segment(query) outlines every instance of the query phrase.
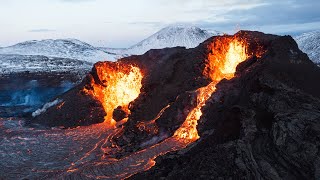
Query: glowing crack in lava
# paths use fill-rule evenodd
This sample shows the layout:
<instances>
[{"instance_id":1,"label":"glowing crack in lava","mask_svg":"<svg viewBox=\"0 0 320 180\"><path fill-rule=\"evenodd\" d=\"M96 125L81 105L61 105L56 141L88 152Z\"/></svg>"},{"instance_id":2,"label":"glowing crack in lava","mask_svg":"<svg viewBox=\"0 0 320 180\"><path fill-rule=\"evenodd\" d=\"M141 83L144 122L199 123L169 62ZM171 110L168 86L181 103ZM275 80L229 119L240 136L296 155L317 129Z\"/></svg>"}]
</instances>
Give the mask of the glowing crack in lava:
<instances>
[{"instance_id":1,"label":"glowing crack in lava","mask_svg":"<svg viewBox=\"0 0 320 180\"><path fill-rule=\"evenodd\" d=\"M97 99L102 103L104 109L107 114L105 117L105 122L110 125L115 125L115 121L112 117L114 109L120 106L125 111L129 114L128 104L139 96L142 85L141 81L142 81L143 76L139 68L133 65L129 65L117 63L110 63L98 63L96 66L96 71L99 79L101 83L96 83L92 82L93 90L89 92Z\"/></svg>"},{"instance_id":2,"label":"glowing crack in lava","mask_svg":"<svg viewBox=\"0 0 320 180\"><path fill-rule=\"evenodd\" d=\"M201 109L205 104L206 102L216 90L216 84L224 78L229 79L233 78L236 71L237 65L247 59L248 57L246 50L246 44L240 40L236 39L226 38L220 41L216 41L212 43L210 49L212 49L212 53L208 57L209 64L205 69L204 74L212 80L210 84L204 87L199 88L196 92L197 94L196 96L197 100L196 107L190 111L186 119L182 125L173 135L181 139L189 140L192 142L198 139L199 137L197 130L197 122L200 118L202 114Z\"/></svg>"}]
</instances>

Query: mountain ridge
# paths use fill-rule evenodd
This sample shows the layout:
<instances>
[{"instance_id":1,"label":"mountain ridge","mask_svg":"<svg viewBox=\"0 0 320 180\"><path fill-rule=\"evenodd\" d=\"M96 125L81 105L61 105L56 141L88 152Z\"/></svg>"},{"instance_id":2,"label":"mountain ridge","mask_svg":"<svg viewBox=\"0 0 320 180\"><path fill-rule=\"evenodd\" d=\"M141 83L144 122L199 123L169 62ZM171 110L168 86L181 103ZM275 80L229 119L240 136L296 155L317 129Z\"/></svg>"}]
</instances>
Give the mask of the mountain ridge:
<instances>
[{"instance_id":1,"label":"mountain ridge","mask_svg":"<svg viewBox=\"0 0 320 180\"><path fill-rule=\"evenodd\" d=\"M214 31L210 32L206 30L200 28L196 26L191 25L175 24L176 25L171 25L163 28L141 41L136 44L122 50L120 53L126 55L126 56L131 55L140 55L146 52L151 49L160 49L164 48L177 47L179 46L189 48L193 48L197 46L204 41L213 36L218 35L222 35L223 33L218 31ZM119 50L116 50L115 53Z\"/></svg>"},{"instance_id":2,"label":"mountain ridge","mask_svg":"<svg viewBox=\"0 0 320 180\"><path fill-rule=\"evenodd\" d=\"M85 42L73 38L59 39L55 39L33 40L21 42L7 47L0 47L0 54L32 55L40 55L50 57L76 59L93 63L100 61L114 61L118 59L132 55L141 55L151 49L159 49L180 46L188 48L192 48L195 47L213 35L221 35L222 33L218 31L209 32L198 27L190 25L171 25L163 28L140 42L127 48L119 48L97 47Z\"/></svg>"}]
</instances>

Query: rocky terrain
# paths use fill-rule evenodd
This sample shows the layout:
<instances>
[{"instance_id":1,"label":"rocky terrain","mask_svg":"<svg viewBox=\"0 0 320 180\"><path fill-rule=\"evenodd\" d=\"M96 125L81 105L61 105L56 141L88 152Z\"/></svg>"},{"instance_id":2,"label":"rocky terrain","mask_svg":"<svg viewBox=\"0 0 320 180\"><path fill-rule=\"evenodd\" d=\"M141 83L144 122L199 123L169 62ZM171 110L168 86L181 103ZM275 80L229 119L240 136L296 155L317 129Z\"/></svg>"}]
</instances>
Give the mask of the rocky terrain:
<instances>
[{"instance_id":1,"label":"rocky terrain","mask_svg":"<svg viewBox=\"0 0 320 180\"><path fill-rule=\"evenodd\" d=\"M320 179L320 170L319 142L320 133L319 123L320 117L320 87L317 83L320 77L320 69L300 50L292 37L269 35L257 32L241 31L233 36L212 37L194 49L176 48L149 51L145 54L140 56L133 56L119 60L116 64L108 62L97 63L88 76L75 88L60 96L61 103L48 108L47 111L32 119L29 124L39 124L50 127L55 126L71 127L94 124L104 121L105 112L103 102L86 92L95 91L96 87L107 87L108 79L98 72L101 66L110 68L114 66L124 67L132 65L139 67L144 75L140 95L128 107L130 111L128 122L120 126L120 131L109 140L116 147L112 152L112 157L118 159L114 165L99 163L93 166L88 165L68 175L68 179L86 179L90 173L93 177L107 178L112 168L117 169L118 165L130 159L136 161L139 153L147 153L144 158L157 157L155 166L145 172L134 171L132 179L190 179ZM202 114L198 122L197 130L200 138L183 150L171 137L182 124L186 118L188 112L193 109L196 103L195 98L199 88L207 86L212 80L212 74L218 73L219 69L215 66L211 66L208 54L213 54L217 51L225 52L225 41L229 38L235 38L247 43L247 52L250 56L247 60L237 66L235 77L229 80L223 79L216 86L215 91L201 110ZM180 150L175 152L169 151Z\"/></svg>"}]
</instances>

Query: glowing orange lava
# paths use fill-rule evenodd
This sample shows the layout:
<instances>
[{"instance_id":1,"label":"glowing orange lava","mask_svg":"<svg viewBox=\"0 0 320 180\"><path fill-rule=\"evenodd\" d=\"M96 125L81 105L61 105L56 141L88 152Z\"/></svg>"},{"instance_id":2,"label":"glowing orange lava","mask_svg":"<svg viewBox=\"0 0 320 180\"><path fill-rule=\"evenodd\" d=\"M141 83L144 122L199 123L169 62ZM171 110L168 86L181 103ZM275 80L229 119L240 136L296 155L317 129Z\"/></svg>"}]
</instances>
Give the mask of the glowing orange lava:
<instances>
[{"instance_id":1,"label":"glowing orange lava","mask_svg":"<svg viewBox=\"0 0 320 180\"><path fill-rule=\"evenodd\" d=\"M197 125L200 118L202 114L201 109L205 104L206 102L216 90L216 84L224 78L229 79L233 77L236 70L237 65L247 59L248 57L246 50L246 43L240 40L231 38L224 37L221 41L216 41L208 48L212 49L212 53L208 55L208 64L203 73L213 81L209 85L200 88L196 90L196 94L197 102L196 107L190 111L186 119L182 125L174 134L175 137L193 142L199 138L197 130Z\"/></svg>"},{"instance_id":2,"label":"glowing orange lava","mask_svg":"<svg viewBox=\"0 0 320 180\"><path fill-rule=\"evenodd\" d=\"M100 83L92 83L93 87L93 91L89 91L93 96L101 102L107 115L105 117L105 122L111 125L115 125L115 121L112 117L114 109L121 105L121 108L129 113L128 104L139 96L142 85L141 81L143 77L142 73L138 67L131 65L122 64L118 63L107 62L96 64L96 70Z\"/></svg>"}]
</instances>

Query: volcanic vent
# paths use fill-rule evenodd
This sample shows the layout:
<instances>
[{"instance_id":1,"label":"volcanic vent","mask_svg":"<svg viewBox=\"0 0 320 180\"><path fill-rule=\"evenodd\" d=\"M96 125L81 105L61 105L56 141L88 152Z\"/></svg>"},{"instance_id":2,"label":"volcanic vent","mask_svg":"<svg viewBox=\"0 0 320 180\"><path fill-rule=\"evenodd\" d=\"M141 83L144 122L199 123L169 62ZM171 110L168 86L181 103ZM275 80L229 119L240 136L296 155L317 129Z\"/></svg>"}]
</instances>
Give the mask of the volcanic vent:
<instances>
[{"instance_id":1,"label":"volcanic vent","mask_svg":"<svg viewBox=\"0 0 320 180\"><path fill-rule=\"evenodd\" d=\"M247 47L245 42L239 38L235 37L226 37L221 39L221 41L216 41L209 45L208 49L211 49L211 53L209 53L207 63L203 74L212 80L207 86L205 86L200 88L196 90L196 106L192 109L190 111L181 127L176 131L174 135L180 138L186 139L195 140L199 138L197 131L197 122L200 118L202 114L201 109L205 104L208 99L216 89L216 84L223 79L231 79L236 71L236 68L238 64L244 61L249 57L247 53Z\"/></svg>"},{"instance_id":2,"label":"volcanic vent","mask_svg":"<svg viewBox=\"0 0 320 180\"><path fill-rule=\"evenodd\" d=\"M114 110L116 109L120 110L124 114L122 118L116 118L116 120L121 120L126 117L129 112L128 106L130 102L137 98L139 96L142 85L141 83L143 76L139 68L132 65L128 65L124 63L119 63L97 63L95 66L96 75L95 79L91 83L89 87L88 86L84 88L84 91L99 101L102 105L106 114L104 121L110 125L115 125L115 121L113 118Z\"/></svg>"},{"instance_id":3,"label":"volcanic vent","mask_svg":"<svg viewBox=\"0 0 320 180\"><path fill-rule=\"evenodd\" d=\"M252 142L256 134L250 132L266 133L270 132L276 119L276 114L280 115L288 111L282 105L289 102L283 99L289 97L278 95L284 93L303 91L319 97L320 88L307 81L302 82L299 76L311 78L314 74L320 75L319 69L300 51L292 38L265 34L257 32L241 31L232 36L225 35L212 37L194 49L186 49L181 47L158 50L152 50L140 56L133 56L121 59L116 62L100 62L95 64L91 72L80 85L57 98L62 102L56 106L51 107L45 112L34 118L31 122L51 126L73 127L104 122L103 126L109 131L116 131L100 144L102 152L99 162L74 170L67 176L111 178L110 172L120 178L128 177L141 171L147 170L155 165L154 159L163 154L184 148L201 137L201 141L196 144L185 157L175 155L176 160L188 164L184 168L190 168L188 172L196 172L192 170L191 157L196 155L202 160L206 158L196 153L206 149L211 150L212 156L217 158L211 163L224 162L211 147L219 143L226 143L231 142L232 149L222 149L223 152L233 151L242 152L244 146L238 146L237 141L244 137L246 142ZM169 159L155 166L163 168L156 173L162 178L169 168L177 165L177 169L184 169ZM226 155L231 161L232 167L224 165L222 169L217 169L225 174L224 169L233 168L240 172L237 168L239 164L233 165L235 156L230 157ZM286 150L281 149L282 155L291 156ZM258 127L250 129L251 123L256 122ZM140 175L150 179L150 174L147 173ZM280 148L270 140L273 148ZM301 70L302 65L308 72ZM277 108L271 105L278 103ZM174 175L181 176L177 171ZM166 167L166 162L171 165ZM98 147L96 143L94 150ZM302 96L299 94L294 97Z\"/></svg>"}]
</instances>

